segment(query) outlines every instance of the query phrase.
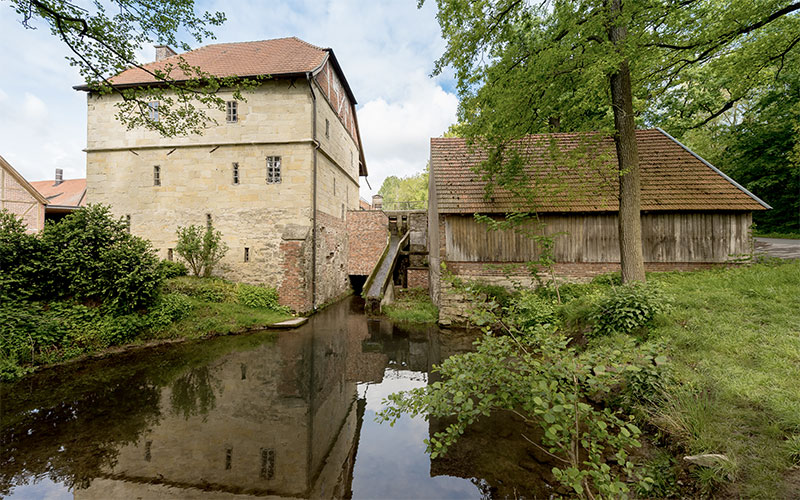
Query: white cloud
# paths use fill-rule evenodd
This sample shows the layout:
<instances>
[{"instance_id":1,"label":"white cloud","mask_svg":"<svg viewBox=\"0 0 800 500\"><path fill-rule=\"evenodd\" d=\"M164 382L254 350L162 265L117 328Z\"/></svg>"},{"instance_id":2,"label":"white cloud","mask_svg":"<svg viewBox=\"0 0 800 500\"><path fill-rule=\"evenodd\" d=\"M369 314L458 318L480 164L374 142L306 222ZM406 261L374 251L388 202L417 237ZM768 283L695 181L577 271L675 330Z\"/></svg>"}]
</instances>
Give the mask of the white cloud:
<instances>
[{"instance_id":1,"label":"white cloud","mask_svg":"<svg viewBox=\"0 0 800 500\"><path fill-rule=\"evenodd\" d=\"M392 103L380 98L368 102L362 106L358 113L361 132L370 173L370 183L376 192L386 177L391 175L400 176L412 175L423 170L429 157L429 138L442 135L455 120L458 101L456 96L445 92L442 88L421 74L416 74L407 79L411 86L407 96ZM368 198L370 192L362 186L362 196Z\"/></svg>"},{"instance_id":2,"label":"white cloud","mask_svg":"<svg viewBox=\"0 0 800 500\"><path fill-rule=\"evenodd\" d=\"M287 36L296 36L316 45L333 48L359 103L358 113L373 193L387 175L409 175L422 170L428 157L429 137L440 135L455 119L456 97L442 90L451 86L452 78L449 74L432 79L427 76L444 47L435 18L435 2L428 2L419 11L414 0L398 0L365 2L361 0L277 0L267 3L257 0L209 0L198 2L197 11L224 11L229 21L216 30L217 38L207 43L259 40ZM77 71L64 60L67 50L43 25L36 30L24 30L17 16L6 10L0 18L0 45L15 48L0 53L0 67L4 76L0 93L0 153L31 180L52 178L54 168L64 168L66 176L85 176L86 114L85 95L70 88L83 82ZM154 59L153 47L147 46L136 54L142 61ZM369 199L369 191L364 184L361 194Z\"/></svg>"}]
</instances>

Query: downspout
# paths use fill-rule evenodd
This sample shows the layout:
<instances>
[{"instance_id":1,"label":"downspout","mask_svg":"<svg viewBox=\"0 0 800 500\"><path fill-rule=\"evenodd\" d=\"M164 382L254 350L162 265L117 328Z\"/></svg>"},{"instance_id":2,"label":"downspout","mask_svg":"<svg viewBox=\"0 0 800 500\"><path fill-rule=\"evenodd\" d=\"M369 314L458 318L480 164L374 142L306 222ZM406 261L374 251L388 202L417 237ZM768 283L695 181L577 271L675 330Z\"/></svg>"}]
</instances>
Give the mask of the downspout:
<instances>
[{"instance_id":1,"label":"downspout","mask_svg":"<svg viewBox=\"0 0 800 500\"><path fill-rule=\"evenodd\" d=\"M313 152L312 194L312 310L316 311L316 275L317 261L316 257L317 251L317 213L317 151L320 146L316 137L317 124L316 115L316 96L314 91L310 72L306 72L306 76L312 98L312 130Z\"/></svg>"}]
</instances>

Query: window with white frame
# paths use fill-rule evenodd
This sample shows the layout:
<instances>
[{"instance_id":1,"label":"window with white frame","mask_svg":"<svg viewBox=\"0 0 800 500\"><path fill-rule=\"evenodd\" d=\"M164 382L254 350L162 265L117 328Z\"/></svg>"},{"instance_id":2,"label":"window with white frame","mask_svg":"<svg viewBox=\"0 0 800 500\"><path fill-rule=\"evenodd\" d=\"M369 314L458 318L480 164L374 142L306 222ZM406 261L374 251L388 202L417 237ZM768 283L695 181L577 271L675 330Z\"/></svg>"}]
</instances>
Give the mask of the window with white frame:
<instances>
[{"instance_id":1,"label":"window with white frame","mask_svg":"<svg viewBox=\"0 0 800 500\"><path fill-rule=\"evenodd\" d=\"M226 101L226 121L229 123L234 123L238 122L238 101Z\"/></svg>"},{"instance_id":2,"label":"window with white frame","mask_svg":"<svg viewBox=\"0 0 800 500\"><path fill-rule=\"evenodd\" d=\"M267 173L266 182L269 184L281 183L281 156L267 156Z\"/></svg>"},{"instance_id":3,"label":"window with white frame","mask_svg":"<svg viewBox=\"0 0 800 500\"><path fill-rule=\"evenodd\" d=\"M159 120L159 101L152 101L148 103L149 117L151 121L158 122Z\"/></svg>"}]
</instances>

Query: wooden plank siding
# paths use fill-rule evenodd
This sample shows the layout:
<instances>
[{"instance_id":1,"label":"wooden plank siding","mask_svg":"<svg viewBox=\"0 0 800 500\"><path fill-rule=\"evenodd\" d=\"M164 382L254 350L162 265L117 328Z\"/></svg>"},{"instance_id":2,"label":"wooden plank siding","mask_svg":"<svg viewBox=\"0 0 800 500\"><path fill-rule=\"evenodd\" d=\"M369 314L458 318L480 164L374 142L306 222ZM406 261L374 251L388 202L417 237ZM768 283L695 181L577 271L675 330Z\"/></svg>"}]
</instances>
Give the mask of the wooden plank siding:
<instances>
[{"instance_id":1,"label":"wooden plank siding","mask_svg":"<svg viewBox=\"0 0 800 500\"><path fill-rule=\"evenodd\" d=\"M646 262L724 262L752 253L750 230L753 216L748 212L660 212L642 214L642 230L644 258ZM556 237L554 251L556 262L619 262L617 214L576 214L548 215L539 216L545 224L544 234L566 233ZM511 231L489 231L486 226L465 215L447 215L445 219L446 260L461 262L524 262L538 259L539 252L535 242Z\"/></svg>"}]
</instances>

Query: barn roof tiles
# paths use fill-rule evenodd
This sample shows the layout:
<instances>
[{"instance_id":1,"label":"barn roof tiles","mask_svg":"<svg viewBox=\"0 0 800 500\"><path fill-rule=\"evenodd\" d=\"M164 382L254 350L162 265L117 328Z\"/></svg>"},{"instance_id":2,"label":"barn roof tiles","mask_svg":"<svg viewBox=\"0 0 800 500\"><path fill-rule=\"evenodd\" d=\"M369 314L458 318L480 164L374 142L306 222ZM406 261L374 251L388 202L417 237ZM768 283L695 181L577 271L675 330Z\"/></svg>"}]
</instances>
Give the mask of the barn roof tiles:
<instances>
[{"instance_id":1,"label":"barn roof tiles","mask_svg":"<svg viewBox=\"0 0 800 500\"><path fill-rule=\"evenodd\" d=\"M64 180L59 183L53 180L37 181L31 182L32 186L47 199L48 204L53 206L74 207L82 207L86 205L85 195L86 191L86 178L78 179Z\"/></svg>"},{"instance_id":2,"label":"barn roof tiles","mask_svg":"<svg viewBox=\"0 0 800 500\"><path fill-rule=\"evenodd\" d=\"M528 179L531 196L525 198L509 189L496 188L487 196L485 174L476 170L488 157L486 148L468 144L464 138L431 138L431 166L439 213L503 213L524 210L535 210L541 212L605 212L618 210L618 181L616 151L612 138L595 133L557 133L525 136L506 150L518 152L523 166L519 178ZM726 210L747 211L768 209L768 205L660 129L636 130L641 172L641 210L646 211Z\"/></svg>"}]
</instances>

